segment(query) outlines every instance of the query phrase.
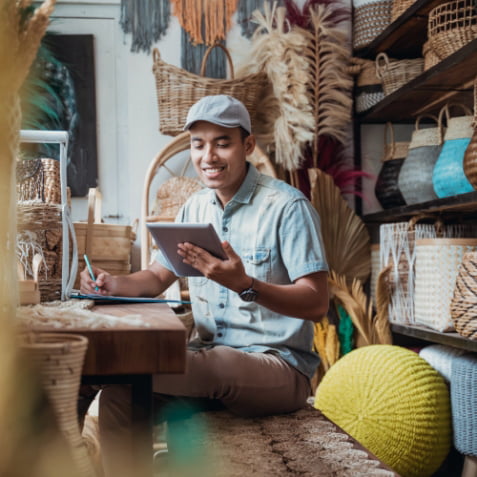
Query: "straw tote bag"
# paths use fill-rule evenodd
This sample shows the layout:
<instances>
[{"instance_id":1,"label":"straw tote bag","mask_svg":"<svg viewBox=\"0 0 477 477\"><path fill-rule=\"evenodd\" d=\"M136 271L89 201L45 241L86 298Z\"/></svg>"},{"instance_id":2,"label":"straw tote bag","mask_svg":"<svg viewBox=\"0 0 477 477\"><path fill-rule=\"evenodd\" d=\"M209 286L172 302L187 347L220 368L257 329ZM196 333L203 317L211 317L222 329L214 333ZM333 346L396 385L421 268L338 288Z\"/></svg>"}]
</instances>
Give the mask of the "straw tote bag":
<instances>
[{"instance_id":1,"label":"straw tote bag","mask_svg":"<svg viewBox=\"0 0 477 477\"><path fill-rule=\"evenodd\" d=\"M431 115L422 115L417 118L409 147L409 152L401 168L398 181L399 188L404 198L405 202L409 205L437 199L432 183L432 177L434 168L442 147L442 130L438 123L438 118ZM436 123L436 127L420 129L420 121L424 118L430 118Z\"/></svg>"},{"instance_id":2,"label":"straw tote bag","mask_svg":"<svg viewBox=\"0 0 477 477\"><path fill-rule=\"evenodd\" d=\"M384 209L402 206L405 205L405 201L399 189L398 179L401 168L408 151L409 142L395 142L394 137L394 130L392 124L388 122L385 126L385 146L383 160L383 164L377 178L375 186L375 195L381 205ZM390 142L387 144L388 131L390 134Z\"/></svg>"},{"instance_id":3,"label":"straw tote bag","mask_svg":"<svg viewBox=\"0 0 477 477\"><path fill-rule=\"evenodd\" d=\"M438 198L442 198L470 192L474 190L473 186L468 180L464 172L464 155L473 133L472 123L473 117L468 107L459 103L452 103L444 105L439 114L439 124L442 128L442 118L446 114L447 122L447 129L444 136L444 143L438 159L435 166L432 179L434 190ZM450 117L449 108L456 106L466 114L462 116Z\"/></svg>"},{"instance_id":4,"label":"straw tote bag","mask_svg":"<svg viewBox=\"0 0 477 477\"><path fill-rule=\"evenodd\" d=\"M466 253L477 250L477 238L435 238L431 239L416 240L416 246L414 312L415 323L427 326L441 332L454 330L454 322L451 315L450 307L454 292L459 268Z\"/></svg>"},{"instance_id":5,"label":"straw tote bag","mask_svg":"<svg viewBox=\"0 0 477 477\"><path fill-rule=\"evenodd\" d=\"M474 81L474 113L472 125L473 129L473 132L471 140L465 152L464 157L464 171L467 178L474 188L477 189L477 76Z\"/></svg>"}]
</instances>

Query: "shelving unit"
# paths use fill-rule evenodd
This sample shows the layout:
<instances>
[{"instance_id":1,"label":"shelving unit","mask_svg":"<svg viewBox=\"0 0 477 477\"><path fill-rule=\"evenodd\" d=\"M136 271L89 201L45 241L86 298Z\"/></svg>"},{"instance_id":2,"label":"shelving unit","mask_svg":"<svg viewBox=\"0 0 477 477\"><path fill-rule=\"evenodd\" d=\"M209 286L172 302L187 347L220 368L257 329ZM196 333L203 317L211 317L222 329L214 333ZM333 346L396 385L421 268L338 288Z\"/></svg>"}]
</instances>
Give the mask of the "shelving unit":
<instances>
[{"instance_id":1,"label":"shelving unit","mask_svg":"<svg viewBox=\"0 0 477 477\"><path fill-rule=\"evenodd\" d=\"M445 103L451 101L472 104L472 85L477 72L477 38L391 94L368 110L355 115L356 150L360 150L360 130L362 124L379 124L387 122L412 124L417 116L424 113L437 113ZM354 52L354 56L374 60L379 52L386 52L389 57L398 59L422 57L422 48L427 39L427 21L429 12L445 0L418 0L367 46ZM477 190L470 193L408 206L404 206L364 215L363 219L374 235L380 223L404 221L423 212L446 218L456 217L473 220L477 219ZM470 340L455 333L441 333L424 327L393 324L392 331L398 341L414 340L418 342L445 344L469 351L477 351L477 342Z\"/></svg>"}]
</instances>

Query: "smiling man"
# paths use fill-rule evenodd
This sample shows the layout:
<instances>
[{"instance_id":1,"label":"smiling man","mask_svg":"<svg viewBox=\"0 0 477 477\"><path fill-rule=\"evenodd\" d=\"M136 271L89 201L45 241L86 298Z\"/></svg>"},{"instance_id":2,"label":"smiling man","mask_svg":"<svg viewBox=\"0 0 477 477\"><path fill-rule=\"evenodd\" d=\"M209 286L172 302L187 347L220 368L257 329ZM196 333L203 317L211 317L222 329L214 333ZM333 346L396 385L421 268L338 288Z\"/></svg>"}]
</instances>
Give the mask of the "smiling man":
<instances>
[{"instance_id":1,"label":"smiling man","mask_svg":"<svg viewBox=\"0 0 477 477\"><path fill-rule=\"evenodd\" d=\"M188 278L193 314L198 337L189 343L187 354L187 369L184 375L159 376L154 381L154 391L161 395L188 399L204 405L223 406L243 417L292 412L302 407L311 393L310 379L319 363L319 357L312 351L313 325L326 314L328 307L327 268L317 212L301 192L284 182L262 174L246 159L256 147L249 114L242 102L230 96L206 96L190 108L184 129L190 132L192 161L199 178L207 187L190 197L175 219L180 222L212 223L220 236L227 260L222 260L189 243L179 244L179 253L185 262L202 272L204 276ZM100 428L105 467L108 475L120 475L127 466L127 454L118 448L128 442L130 395L128 387L110 386L103 389L100 401ZM104 295L158 296L176 279L165 258L160 255L150 269L124 276L114 276L95 268L96 281L92 281L87 271L82 272L81 290L91 294L96 285Z\"/></svg>"}]
</instances>

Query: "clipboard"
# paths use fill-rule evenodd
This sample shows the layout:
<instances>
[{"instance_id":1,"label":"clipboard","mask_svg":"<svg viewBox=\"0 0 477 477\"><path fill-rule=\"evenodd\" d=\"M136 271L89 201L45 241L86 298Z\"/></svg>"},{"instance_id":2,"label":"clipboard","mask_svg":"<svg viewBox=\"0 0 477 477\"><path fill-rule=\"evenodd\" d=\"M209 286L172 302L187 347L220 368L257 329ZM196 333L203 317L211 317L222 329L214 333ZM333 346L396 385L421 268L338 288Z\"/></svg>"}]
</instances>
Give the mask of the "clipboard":
<instances>
[{"instance_id":1,"label":"clipboard","mask_svg":"<svg viewBox=\"0 0 477 477\"><path fill-rule=\"evenodd\" d=\"M214 256L223 260L228 259L222 248L221 242L212 224L208 223L203 224L197 223L176 223L154 222L146 224L154 240L167 260L170 266L176 275L180 277L203 276L201 272L193 267L183 262L183 258L177 253L178 243L188 242L204 249Z\"/></svg>"}]
</instances>

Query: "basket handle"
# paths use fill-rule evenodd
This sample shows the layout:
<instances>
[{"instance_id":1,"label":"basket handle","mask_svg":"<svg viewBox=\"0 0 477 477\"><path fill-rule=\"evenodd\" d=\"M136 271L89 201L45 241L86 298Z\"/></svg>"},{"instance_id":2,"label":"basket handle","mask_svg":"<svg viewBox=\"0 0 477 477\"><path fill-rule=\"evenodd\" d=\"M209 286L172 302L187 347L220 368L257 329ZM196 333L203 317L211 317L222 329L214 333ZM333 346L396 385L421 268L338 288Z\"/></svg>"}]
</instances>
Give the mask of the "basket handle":
<instances>
[{"instance_id":1,"label":"basket handle","mask_svg":"<svg viewBox=\"0 0 477 477\"><path fill-rule=\"evenodd\" d=\"M101 214L102 196L97 188L90 188L88 194L88 218L86 234L85 241L85 252L91 259L91 254L93 238L93 225L96 223L101 223Z\"/></svg>"},{"instance_id":2,"label":"basket handle","mask_svg":"<svg viewBox=\"0 0 477 477\"><path fill-rule=\"evenodd\" d=\"M216 47L220 47L224 52L228 61L230 72L231 79L234 79L234 70L233 66L232 59L229 52L225 46L220 43L221 42L216 41L213 45L209 46L205 53L203 58L202 61L200 72L200 76L205 76L205 73L207 60L212 50Z\"/></svg>"},{"instance_id":3,"label":"basket handle","mask_svg":"<svg viewBox=\"0 0 477 477\"><path fill-rule=\"evenodd\" d=\"M385 72L389 67L389 58L387 54L383 52L382 52L377 55L375 62L376 62L376 75L379 79L383 80L383 75Z\"/></svg>"},{"instance_id":4,"label":"basket handle","mask_svg":"<svg viewBox=\"0 0 477 477\"><path fill-rule=\"evenodd\" d=\"M445 113L446 117L446 121L448 125L448 123L450 118L450 114L449 109L454 106L460 107L464 112L467 115L472 115L472 111L465 105L461 103L446 103L441 109L439 113L439 124L440 128L442 125L442 118Z\"/></svg>"},{"instance_id":5,"label":"basket handle","mask_svg":"<svg viewBox=\"0 0 477 477\"><path fill-rule=\"evenodd\" d=\"M424 114L418 116L415 123L415 131L419 130L420 121L424 118L429 118L436 122L438 127L439 137L439 144L442 144L443 140L443 128L441 122L437 116L430 114Z\"/></svg>"}]
</instances>

